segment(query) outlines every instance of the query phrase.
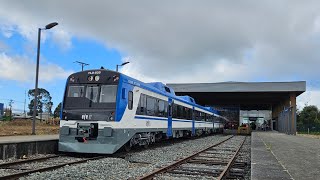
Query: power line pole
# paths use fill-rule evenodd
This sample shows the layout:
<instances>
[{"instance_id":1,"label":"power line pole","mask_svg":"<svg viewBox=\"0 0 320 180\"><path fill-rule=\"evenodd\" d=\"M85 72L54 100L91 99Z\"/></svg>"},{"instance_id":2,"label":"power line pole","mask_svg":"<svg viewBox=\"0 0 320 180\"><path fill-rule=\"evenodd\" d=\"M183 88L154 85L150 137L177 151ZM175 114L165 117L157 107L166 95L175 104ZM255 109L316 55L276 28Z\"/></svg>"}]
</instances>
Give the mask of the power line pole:
<instances>
[{"instance_id":1,"label":"power line pole","mask_svg":"<svg viewBox=\"0 0 320 180\"><path fill-rule=\"evenodd\" d=\"M8 105L9 103L10 111L9 109L10 113L9 119L11 120L12 112L12 107L13 101L14 100L10 99Z\"/></svg>"},{"instance_id":2,"label":"power line pole","mask_svg":"<svg viewBox=\"0 0 320 180\"><path fill-rule=\"evenodd\" d=\"M82 66L82 72L84 68L84 66L88 66L89 64L83 62L77 61L76 61L73 63L77 63Z\"/></svg>"},{"instance_id":3,"label":"power line pole","mask_svg":"<svg viewBox=\"0 0 320 180\"><path fill-rule=\"evenodd\" d=\"M25 108L26 104L26 91L25 89L25 93L24 106L24 118L26 118L26 112Z\"/></svg>"}]
</instances>

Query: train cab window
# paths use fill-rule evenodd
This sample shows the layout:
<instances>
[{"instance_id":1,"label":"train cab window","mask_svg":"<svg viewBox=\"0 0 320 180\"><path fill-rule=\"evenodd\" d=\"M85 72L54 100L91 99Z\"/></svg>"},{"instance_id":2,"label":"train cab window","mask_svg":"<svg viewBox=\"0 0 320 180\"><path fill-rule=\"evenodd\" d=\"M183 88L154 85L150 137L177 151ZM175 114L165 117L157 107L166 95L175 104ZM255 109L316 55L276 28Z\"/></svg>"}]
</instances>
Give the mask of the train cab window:
<instances>
[{"instance_id":1,"label":"train cab window","mask_svg":"<svg viewBox=\"0 0 320 180\"><path fill-rule=\"evenodd\" d=\"M93 102L97 102L98 98L98 94L99 88L98 86L88 86L86 90L86 98L87 98Z\"/></svg>"},{"instance_id":2,"label":"train cab window","mask_svg":"<svg viewBox=\"0 0 320 180\"><path fill-rule=\"evenodd\" d=\"M128 109L131 110L132 110L133 106L133 93L134 92L130 91L128 93Z\"/></svg>"},{"instance_id":3,"label":"train cab window","mask_svg":"<svg viewBox=\"0 0 320 180\"><path fill-rule=\"evenodd\" d=\"M100 99L100 103L112 103L116 102L117 86L118 85L103 85L101 86Z\"/></svg>"},{"instance_id":4,"label":"train cab window","mask_svg":"<svg viewBox=\"0 0 320 180\"><path fill-rule=\"evenodd\" d=\"M83 97L84 95L84 86L69 86L68 97Z\"/></svg>"}]
</instances>

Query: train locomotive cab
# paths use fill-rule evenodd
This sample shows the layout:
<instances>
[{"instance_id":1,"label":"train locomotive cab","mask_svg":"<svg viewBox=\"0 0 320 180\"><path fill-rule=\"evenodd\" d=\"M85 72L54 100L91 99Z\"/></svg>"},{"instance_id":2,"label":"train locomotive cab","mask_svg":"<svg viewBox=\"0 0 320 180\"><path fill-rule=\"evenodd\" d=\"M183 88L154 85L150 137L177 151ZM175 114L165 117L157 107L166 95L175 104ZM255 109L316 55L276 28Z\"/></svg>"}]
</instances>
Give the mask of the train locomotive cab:
<instances>
[{"instance_id":1,"label":"train locomotive cab","mask_svg":"<svg viewBox=\"0 0 320 180\"><path fill-rule=\"evenodd\" d=\"M86 71L75 73L69 76L67 80L64 96L61 115L59 145L59 151L76 152L90 152L101 153L112 152L119 147L115 144L104 147L103 146L96 148L91 145L92 149L84 144L94 144L98 145L107 142L113 143L112 140L107 140L107 138L111 136L112 130L112 125L116 120L116 103L118 92L120 73L112 71L102 70L94 70L92 71ZM106 148L106 147L113 147L110 149Z\"/></svg>"}]
</instances>

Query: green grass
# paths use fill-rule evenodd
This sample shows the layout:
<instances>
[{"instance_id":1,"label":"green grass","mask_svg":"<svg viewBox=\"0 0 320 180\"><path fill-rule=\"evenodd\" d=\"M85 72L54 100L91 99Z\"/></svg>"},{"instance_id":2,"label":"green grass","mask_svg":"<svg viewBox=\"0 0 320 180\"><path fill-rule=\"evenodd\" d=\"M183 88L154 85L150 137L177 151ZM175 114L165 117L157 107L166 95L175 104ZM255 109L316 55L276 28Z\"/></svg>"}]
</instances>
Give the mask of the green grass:
<instances>
[{"instance_id":1,"label":"green grass","mask_svg":"<svg viewBox=\"0 0 320 180\"><path fill-rule=\"evenodd\" d=\"M320 131L310 131L309 134L312 135L320 135ZM308 132L306 131L302 131L298 132L298 134L308 134Z\"/></svg>"}]
</instances>

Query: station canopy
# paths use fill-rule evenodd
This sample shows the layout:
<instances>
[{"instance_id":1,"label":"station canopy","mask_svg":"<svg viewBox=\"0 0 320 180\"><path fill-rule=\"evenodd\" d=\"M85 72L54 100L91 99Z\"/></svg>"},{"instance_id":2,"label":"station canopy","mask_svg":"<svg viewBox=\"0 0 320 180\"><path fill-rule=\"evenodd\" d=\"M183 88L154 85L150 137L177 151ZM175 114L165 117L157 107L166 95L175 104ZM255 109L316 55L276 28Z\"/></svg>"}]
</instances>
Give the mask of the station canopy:
<instances>
[{"instance_id":1,"label":"station canopy","mask_svg":"<svg viewBox=\"0 0 320 180\"><path fill-rule=\"evenodd\" d=\"M294 82L232 82L210 83L186 83L166 84L175 90L176 95L188 95L194 98L198 104L202 105L215 106L235 106L240 107L241 110L270 110L274 106L288 99L293 95L296 97L305 92L306 88L306 81L296 81Z\"/></svg>"}]
</instances>

